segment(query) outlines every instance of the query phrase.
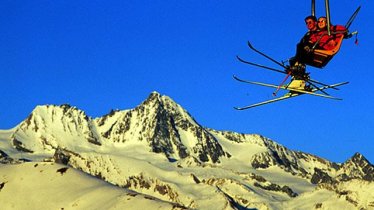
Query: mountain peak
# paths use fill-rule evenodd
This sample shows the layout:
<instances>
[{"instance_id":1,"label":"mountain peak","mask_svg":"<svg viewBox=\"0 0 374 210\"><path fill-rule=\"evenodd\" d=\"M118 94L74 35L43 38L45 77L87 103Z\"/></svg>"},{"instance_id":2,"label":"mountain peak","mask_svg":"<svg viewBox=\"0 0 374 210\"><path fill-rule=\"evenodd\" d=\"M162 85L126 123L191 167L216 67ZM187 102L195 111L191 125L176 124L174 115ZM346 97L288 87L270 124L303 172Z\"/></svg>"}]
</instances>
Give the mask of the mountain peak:
<instances>
[{"instance_id":1,"label":"mountain peak","mask_svg":"<svg viewBox=\"0 0 374 210\"><path fill-rule=\"evenodd\" d=\"M147 98L138 106L140 106L144 105L159 102L157 103L161 102L162 95L159 93L155 91L151 92Z\"/></svg>"},{"instance_id":2,"label":"mountain peak","mask_svg":"<svg viewBox=\"0 0 374 210\"><path fill-rule=\"evenodd\" d=\"M361 154L357 152L353 155L353 156L344 163L344 165L348 165L353 164L358 166L362 166L371 165L371 163Z\"/></svg>"},{"instance_id":3,"label":"mountain peak","mask_svg":"<svg viewBox=\"0 0 374 210\"><path fill-rule=\"evenodd\" d=\"M163 153L170 160L174 160L183 159L190 156L194 157L203 162L211 161L215 162L219 161L219 157L225 155L225 153L214 136L196 122L190 114L177 103L167 96L163 96L157 92L152 92L145 101L143 101L140 105L133 109L121 112L113 113L102 118L97 119L98 130L103 137L108 141L118 144L128 145L133 144L137 145L141 144L150 147L151 151L157 153Z\"/></svg>"},{"instance_id":4,"label":"mountain peak","mask_svg":"<svg viewBox=\"0 0 374 210\"><path fill-rule=\"evenodd\" d=\"M343 177L356 178L361 178L368 181L374 181L374 166L361 154L357 152L349 159L342 165L341 169L344 173L343 172Z\"/></svg>"},{"instance_id":5,"label":"mountain peak","mask_svg":"<svg viewBox=\"0 0 374 210\"><path fill-rule=\"evenodd\" d=\"M145 107L143 106L150 107L159 108L159 106L163 106L164 105L163 96L162 97L160 93L154 91L154 92L151 93L146 100L141 103L137 108L140 107Z\"/></svg>"},{"instance_id":6,"label":"mountain peak","mask_svg":"<svg viewBox=\"0 0 374 210\"><path fill-rule=\"evenodd\" d=\"M361 154L358 152L356 152L351 158L350 160L357 163L362 162L363 162L363 161L368 163L370 164L368 160Z\"/></svg>"},{"instance_id":7,"label":"mountain peak","mask_svg":"<svg viewBox=\"0 0 374 210\"><path fill-rule=\"evenodd\" d=\"M150 115L157 114L160 118L163 113L164 115L166 114L173 118L177 122L184 121L188 121L193 124L200 126L191 115L190 113L172 99L166 95L162 95L155 91L149 95L147 99L143 101L140 105L136 107L133 111L135 111L138 113L142 112L147 115Z\"/></svg>"},{"instance_id":8,"label":"mountain peak","mask_svg":"<svg viewBox=\"0 0 374 210\"><path fill-rule=\"evenodd\" d=\"M178 104L169 97L167 96L162 95L159 93L155 91L153 91L148 97L146 100L141 103L138 107L147 106L149 107L160 108L160 107L166 109L170 109L167 111L175 111L176 108L181 108L184 112L188 112L186 110L182 109Z\"/></svg>"},{"instance_id":9,"label":"mountain peak","mask_svg":"<svg viewBox=\"0 0 374 210\"><path fill-rule=\"evenodd\" d=\"M61 105L49 105L37 106L27 118L15 128L16 129L11 138L14 147L20 151L33 152L43 152L53 153L57 147L63 147L92 144L100 145L99 137L92 128L92 119L86 115L84 111L79 110L79 109L68 104ZM81 140L78 144L77 139Z\"/></svg>"},{"instance_id":10,"label":"mountain peak","mask_svg":"<svg viewBox=\"0 0 374 210\"><path fill-rule=\"evenodd\" d=\"M160 98L161 96L162 95L158 92L156 91L152 91L154 92L151 92L148 98Z\"/></svg>"}]
</instances>

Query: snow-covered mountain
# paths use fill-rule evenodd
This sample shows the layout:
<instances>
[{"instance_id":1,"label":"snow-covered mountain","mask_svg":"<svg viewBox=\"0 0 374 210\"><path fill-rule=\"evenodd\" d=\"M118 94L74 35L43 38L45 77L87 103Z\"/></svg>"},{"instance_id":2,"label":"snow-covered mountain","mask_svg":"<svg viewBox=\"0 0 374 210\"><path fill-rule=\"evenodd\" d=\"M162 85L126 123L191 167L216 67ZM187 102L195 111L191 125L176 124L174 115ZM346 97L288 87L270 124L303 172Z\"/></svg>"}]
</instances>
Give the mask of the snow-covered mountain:
<instances>
[{"instance_id":1,"label":"snow-covered mountain","mask_svg":"<svg viewBox=\"0 0 374 210\"><path fill-rule=\"evenodd\" d=\"M211 209L349 209L374 209L374 166L358 152L344 163L335 163L313 155L298 151L293 151L263 136L252 134L244 134L226 131L219 131L201 126L189 113L167 96L162 96L154 91L146 100L134 109L126 110L113 110L107 115L94 119L75 107L68 105L57 106L53 105L39 106L34 109L28 118L12 129L0 131L0 162L7 165L0 166L0 184L9 182L7 172L23 167L33 168L29 164L38 164L55 171L56 164L63 164L79 170L112 184L119 189L124 188L124 194L130 190L141 194L137 198L150 202L174 208ZM3 202L5 190L0 190L0 203ZM50 172L50 180L61 174ZM75 193L81 193L78 188ZM134 205L133 209L140 209Z\"/></svg>"}]
</instances>

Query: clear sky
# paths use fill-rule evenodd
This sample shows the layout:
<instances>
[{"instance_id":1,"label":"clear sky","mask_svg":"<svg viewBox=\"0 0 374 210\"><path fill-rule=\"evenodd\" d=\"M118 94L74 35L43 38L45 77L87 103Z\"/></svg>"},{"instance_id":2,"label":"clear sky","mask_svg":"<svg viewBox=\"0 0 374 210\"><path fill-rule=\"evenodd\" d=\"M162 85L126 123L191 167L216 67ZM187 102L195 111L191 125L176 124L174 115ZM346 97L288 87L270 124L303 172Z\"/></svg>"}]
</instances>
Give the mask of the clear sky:
<instances>
[{"instance_id":1,"label":"clear sky","mask_svg":"<svg viewBox=\"0 0 374 210\"><path fill-rule=\"evenodd\" d=\"M283 80L283 75L242 64L235 59L236 54L250 61L278 68L271 63L250 51L246 45L248 39L255 46L278 60L285 60L294 55L296 44L306 31L304 17L310 14L310 1L273 0L251 1L239 0L161 0L157 1L133 0L120 1L108 0L25 1L17 0L3 0L0 4L0 129L12 128L25 119L37 105L68 103L83 110L91 117L98 117L108 113L112 109L130 109L141 103L153 91L169 96L189 111L201 125L214 129L261 134L291 149L311 153L336 162L343 162L357 151L374 163L374 93L372 83L374 71L371 65L374 57L373 26L373 1L355 0L330 1L332 23L344 25L356 8L361 4L362 8L350 30L359 30L359 45L354 45L354 39L345 40L340 51L324 70L309 67L312 78L329 84L346 81L351 82L338 91L330 90L331 95L344 98L342 102L311 96L304 96L244 111L236 111L231 107L246 105L271 98L272 89L243 84L232 80L233 73L245 79L277 84ZM316 0L318 17L324 14L324 1Z\"/></svg>"}]
</instances>

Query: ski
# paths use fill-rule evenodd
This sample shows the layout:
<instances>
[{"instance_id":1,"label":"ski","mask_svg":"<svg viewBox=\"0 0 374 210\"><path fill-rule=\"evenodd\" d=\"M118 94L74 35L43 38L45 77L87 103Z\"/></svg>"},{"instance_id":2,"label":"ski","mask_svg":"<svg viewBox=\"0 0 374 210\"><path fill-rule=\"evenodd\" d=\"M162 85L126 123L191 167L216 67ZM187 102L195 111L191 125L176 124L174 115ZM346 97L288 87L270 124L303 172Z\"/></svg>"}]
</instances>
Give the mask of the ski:
<instances>
[{"instance_id":1,"label":"ski","mask_svg":"<svg viewBox=\"0 0 374 210\"><path fill-rule=\"evenodd\" d=\"M269 100L253 104L248 106L240 107L234 107L234 109L239 110L244 110L255 107L267 104L272 103L283 100L306 94L300 90L296 92L292 90L290 92L283 96ZM304 91L308 93L307 94L314 93L317 91L327 89L336 87L344 85L350 83L348 82L342 82L337 84L322 86L324 87L315 88L310 91ZM241 82L243 82L253 84L254 84L258 82L254 82L243 80L237 77L233 77L237 80ZM276 87L276 85L272 85L264 83L258 83L259 84L270 87ZM333 99L342 100L334 97L333 97L331 98ZM324 97L326 96L328 95L324 95Z\"/></svg>"},{"instance_id":2,"label":"ski","mask_svg":"<svg viewBox=\"0 0 374 210\"><path fill-rule=\"evenodd\" d=\"M250 62L243 59L238 56L236 56L239 61L243 63L251 65L262 68L274 71L279 73L288 74L286 73L288 72L284 71L277 69L266 66L263 65Z\"/></svg>"},{"instance_id":3,"label":"ski","mask_svg":"<svg viewBox=\"0 0 374 210\"><path fill-rule=\"evenodd\" d=\"M266 66L259 64L253 63L245 60L238 56L236 56L239 61L243 63L258 67L269 70L284 74L288 74L286 70L283 71L281 70ZM310 79L309 79L305 82L312 83L314 83L320 85L326 86L328 84L325 84L316 80ZM333 87L333 89L338 90L340 89ZM317 87L313 84L311 84L315 87Z\"/></svg>"},{"instance_id":4,"label":"ski","mask_svg":"<svg viewBox=\"0 0 374 210\"><path fill-rule=\"evenodd\" d=\"M319 89L319 88L318 86L311 82L307 81L309 85L310 85L314 88L318 89L317 91L319 91L325 94L326 95L330 95L328 93L323 90ZM336 88L332 88L337 90L339 89Z\"/></svg>"},{"instance_id":5,"label":"ski","mask_svg":"<svg viewBox=\"0 0 374 210\"><path fill-rule=\"evenodd\" d=\"M290 93L292 94L287 94L281 97L276 98L269 100L261 102L247 106L241 107L234 107L234 109L239 110L244 110L255 107L271 103L287 99L297 96L302 95L298 93Z\"/></svg>"},{"instance_id":6,"label":"ski","mask_svg":"<svg viewBox=\"0 0 374 210\"><path fill-rule=\"evenodd\" d=\"M241 79L234 75L233 78L237 80L238 81L245 83L257 85L274 88L278 88L291 91L293 92L297 92L301 94L308 94L312 95L326 98L331 99L338 100L342 100L342 99L330 96L329 95L316 93L316 91L318 91L323 90L322 87L315 88L310 91L298 89L290 88L286 86L281 86L270 84L258 82L250 81ZM323 87L328 87L331 88L336 86L334 85L332 86L328 85L327 85ZM344 82L342 83L346 84L349 82ZM339 83L337 84L341 84L339 86L343 84ZM325 89L327 88L323 88Z\"/></svg>"},{"instance_id":7,"label":"ski","mask_svg":"<svg viewBox=\"0 0 374 210\"><path fill-rule=\"evenodd\" d=\"M284 65L284 64L277 61L269 56L253 47L253 45L248 41L247 40L247 44L249 47L251 49L257 53L263 56L271 61L276 64L284 68L285 69L289 68L288 67Z\"/></svg>"},{"instance_id":8,"label":"ski","mask_svg":"<svg viewBox=\"0 0 374 210\"><path fill-rule=\"evenodd\" d=\"M359 6L355 11L347 22L345 26L345 28L349 29L350 26L356 17L359 12L361 8L361 6Z\"/></svg>"}]
</instances>

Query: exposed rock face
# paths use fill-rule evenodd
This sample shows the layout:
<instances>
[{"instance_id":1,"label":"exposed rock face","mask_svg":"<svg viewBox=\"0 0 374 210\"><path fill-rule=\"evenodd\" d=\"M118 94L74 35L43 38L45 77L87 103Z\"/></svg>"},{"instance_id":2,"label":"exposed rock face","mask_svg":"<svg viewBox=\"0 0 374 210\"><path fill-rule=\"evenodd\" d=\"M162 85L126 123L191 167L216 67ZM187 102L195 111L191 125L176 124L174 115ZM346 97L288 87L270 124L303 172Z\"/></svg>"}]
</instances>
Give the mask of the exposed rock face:
<instances>
[{"instance_id":1,"label":"exposed rock face","mask_svg":"<svg viewBox=\"0 0 374 210\"><path fill-rule=\"evenodd\" d=\"M123 187L135 190L151 191L156 192L160 195L161 199L163 197L170 201L177 203L182 203L181 199L179 197L179 193L174 190L170 185L159 180L149 177L144 176L143 174L140 174L136 176L130 176L126 181L124 186ZM188 203L192 203L192 199L188 199ZM189 206L193 208L196 206Z\"/></svg>"},{"instance_id":2,"label":"exposed rock face","mask_svg":"<svg viewBox=\"0 0 374 210\"><path fill-rule=\"evenodd\" d=\"M267 185L264 185L257 182L255 182L254 186L259 187L263 189L271 191L280 192L286 193L289 197L295 197L299 195L293 191L290 187L286 186L282 186L282 188L280 185L272 183Z\"/></svg>"},{"instance_id":3,"label":"exposed rock face","mask_svg":"<svg viewBox=\"0 0 374 210\"><path fill-rule=\"evenodd\" d=\"M314 168L313 165L317 165L321 166L323 170L332 169L338 169L339 165L337 164L310 154L290 150L283 146L278 144L275 142L268 139L262 137L263 145L269 149L265 152L259 153L252 157L251 165L255 168L266 168L277 165L284 169L286 171L292 173L292 174L310 178L314 172Z\"/></svg>"},{"instance_id":4,"label":"exposed rock face","mask_svg":"<svg viewBox=\"0 0 374 210\"><path fill-rule=\"evenodd\" d=\"M317 168L314 169L314 173L310 181L315 184L325 183L330 184L335 184L342 181L348 181L354 179L361 179L367 181L374 181L373 177L374 175L374 166L364 157L361 154L357 153L352 157L344 163L337 166L336 169L336 175L330 175L325 171L321 169Z\"/></svg>"},{"instance_id":5,"label":"exposed rock face","mask_svg":"<svg viewBox=\"0 0 374 210\"><path fill-rule=\"evenodd\" d=\"M112 112L108 115L96 120L100 134L108 141L112 141L115 143L124 144L136 141L145 142L154 153L164 153L171 161L175 159L182 159L191 155L198 157L199 161L206 162L210 161L218 162L220 157L226 155L221 146L212 134L202 127L191 117L189 113L169 98L154 92L140 105L133 110ZM185 134L189 134L187 138Z\"/></svg>"},{"instance_id":6,"label":"exposed rock face","mask_svg":"<svg viewBox=\"0 0 374 210\"><path fill-rule=\"evenodd\" d=\"M341 180L350 179L355 179L353 178L362 179L368 181L374 181L374 167L362 154L358 153L356 153L352 158L348 160L343 164L339 170L339 174L338 178Z\"/></svg>"},{"instance_id":7,"label":"exposed rock face","mask_svg":"<svg viewBox=\"0 0 374 210\"><path fill-rule=\"evenodd\" d=\"M1 150L0 151L0 163L3 164L8 164L13 162L13 159L6 154L6 153Z\"/></svg>"},{"instance_id":8,"label":"exposed rock face","mask_svg":"<svg viewBox=\"0 0 374 210\"><path fill-rule=\"evenodd\" d=\"M314 169L315 171L311 179L311 183L315 184L326 183L332 184L334 182L333 178L329 176L326 172L325 172L320 169L316 168Z\"/></svg>"},{"instance_id":9,"label":"exposed rock face","mask_svg":"<svg viewBox=\"0 0 374 210\"><path fill-rule=\"evenodd\" d=\"M66 149L57 148L53 157L54 162L66 165L69 163L70 158L72 154L75 155L79 155L77 154L76 154L70 151L64 150Z\"/></svg>"}]
</instances>

